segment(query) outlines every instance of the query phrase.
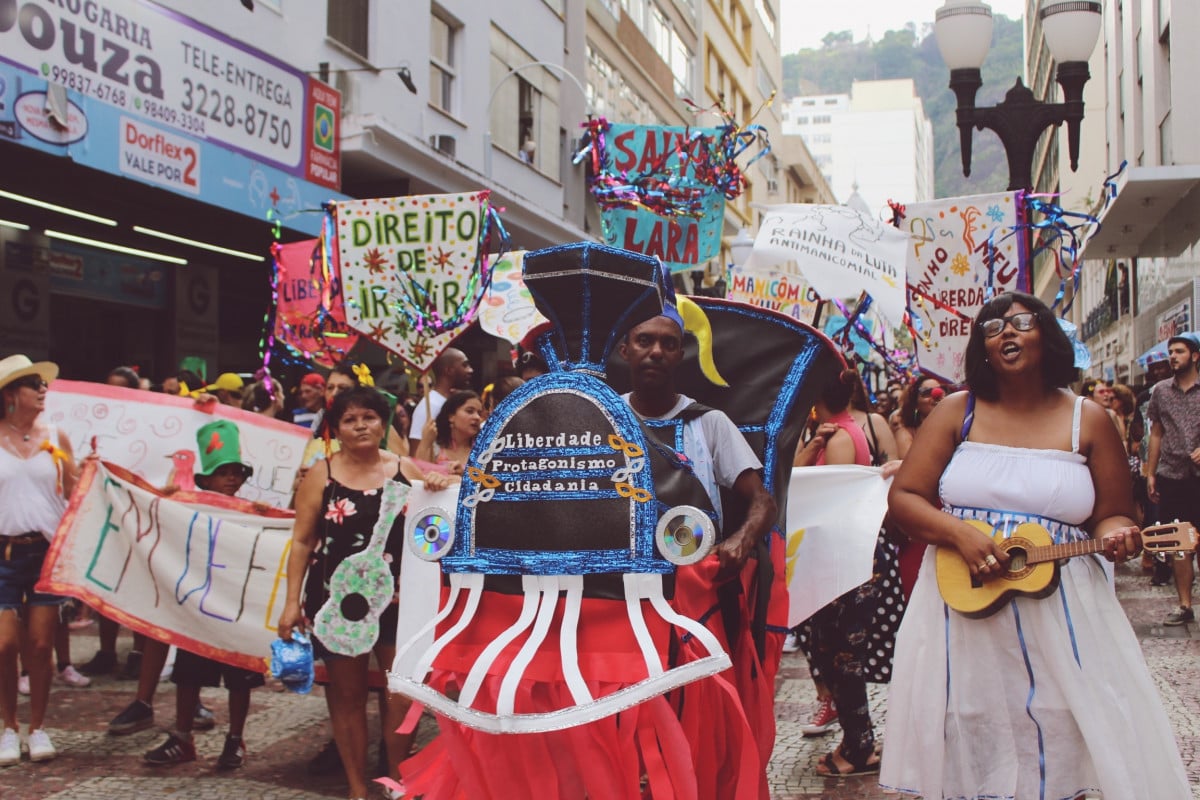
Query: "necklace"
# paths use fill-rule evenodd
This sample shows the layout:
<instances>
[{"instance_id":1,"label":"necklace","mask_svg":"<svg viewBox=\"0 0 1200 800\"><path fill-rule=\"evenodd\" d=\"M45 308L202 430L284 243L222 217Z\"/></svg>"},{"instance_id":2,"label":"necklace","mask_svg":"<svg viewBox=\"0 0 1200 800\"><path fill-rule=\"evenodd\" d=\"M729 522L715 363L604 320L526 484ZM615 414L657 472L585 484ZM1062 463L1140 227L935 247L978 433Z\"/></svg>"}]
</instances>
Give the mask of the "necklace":
<instances>
[{"instance_id":1,"label":"necklace","mask_svg":"<svg viewBox=\"0 0 1200 800\"><path fill-rule=\"evenodd\" d=\"M31 439L31 434L27 432L24 433L14 425L10 422L5 423L15 432L21 435L23 442L29 442Z\"/></svg>"}]
</instances>

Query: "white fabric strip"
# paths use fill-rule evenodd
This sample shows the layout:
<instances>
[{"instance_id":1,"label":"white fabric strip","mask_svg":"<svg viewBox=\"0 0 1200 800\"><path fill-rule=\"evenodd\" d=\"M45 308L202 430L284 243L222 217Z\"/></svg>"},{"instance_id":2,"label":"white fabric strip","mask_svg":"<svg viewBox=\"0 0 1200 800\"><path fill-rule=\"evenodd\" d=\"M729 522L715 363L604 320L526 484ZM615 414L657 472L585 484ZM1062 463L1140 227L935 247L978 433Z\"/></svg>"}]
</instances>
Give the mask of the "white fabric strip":
<instances>
[{"instance_id":1,"label":"white fabric strip","mask_svg":"<svg viewBox=\"0 0 1200 800\"><path fill-rule=\"evenodd\" d=\"M516 692L526 669L546 637L555 613L559 588L557 576L531 576L539 585L542 595L540 608L530 636L517 654L502 681L497 702L497 715L503 717L513 716L514 712Z\"/></svg>"},{"instance_id":2,"label":"white fabric strip","mask_svg":"<svg viewBox=\"0 0 1200 800\"><path fill-rule=\"evenodd\" d=\"M656 582L660 594L662 579L660 575L624 573L625 596L628 617L637 642L642 652L650 679L658 677L663 674L663 665L642 615L641 600L646 597L650 582Z\"/></svg>"},{"instance_id":3,"label":"white fabric strip","mask_svg":"<svg viewBox=\"0 0 1200 800\"><path fill-rule=\"evenodd\" d=\"M420 660L417 654L413 653L413 665L407 661L411 650L436 628L451 612L455 606L459 595L464 586L464 574L452 574L449 579L450 591L445 606L427 623L398 648L389 671L389 688L395 690L392 684L393 676L407 674ZM417 680L424 679L424 673L417 675Z\"/></svg>"},{"instance_id":4,"label":"white fabric strip","mask_svg":"<svg viewBox=\"0 0 1200 800\"><path fill-rule=\"evenodd\" d=\"M562 576L559 581L566 591L560 631L560 650L564 678L575 702L581 706L593 701L593 697L582 676L578 659L577 634L583 588L583 576Z\"/></svg>"},{"instance_id":5,"label":"white fabric strip","mask_svg":"<svg viewBox=\"0 0 1200 800\"><path fill-rule=\"evenodd\" d=\"M441 650L455 638L472 622L478 606L484 585L484 576L480 574L465 574L462 579L464 587L469 591L465 609L460 617L452 627L436 640L422 656L412 674L415 680L422 680L430 670L434 661ZM449 603L447 608L454 608Z\"/></svg>"},{"instance_id":6,"label":"white fabric strip","mask_svg":"<svg viewBox=\"0 0 1200 800\"><path fill-rule=\"evenodd\" d=\"M539 602L543 599L535 576L522 576L524 600L518 619L487 646L479 655L465 681L458 702L465 707L472 707L477 693L492 664L504 649L533 623L539 608Z\"/></svg>"}]
</instances>

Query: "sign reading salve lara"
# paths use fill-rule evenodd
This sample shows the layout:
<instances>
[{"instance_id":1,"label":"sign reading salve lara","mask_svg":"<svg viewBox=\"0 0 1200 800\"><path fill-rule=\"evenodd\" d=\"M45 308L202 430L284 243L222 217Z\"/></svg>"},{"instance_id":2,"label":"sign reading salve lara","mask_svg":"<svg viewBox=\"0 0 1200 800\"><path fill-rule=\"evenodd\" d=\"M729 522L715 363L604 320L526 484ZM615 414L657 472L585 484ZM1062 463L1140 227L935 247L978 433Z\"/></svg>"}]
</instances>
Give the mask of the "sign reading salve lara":
<instances>
[{"instance_id":1,"label":"sign reading salve lara","mask_svg":"<svg viewBox=\"0 0 1200 800\"><path fill-rule=\"evenodd\" d=\"M306 74L200 23L156 3L127 0L46 3L5 0L0 3L0 47L4 60L68 90L260 160L300 177L336 189L339 181L329 159L320 157L317 170L308 168L313 157L310 133L318 122L318 104L336 111L335 91L321 85L315 92Z\"/></svg>"},{"instance_id":2,"label":"sign reading salve lara","mask_svg":"<svg viewBox=\"0 0 1200 800\"><path fill-rule=\"evenodd\" d=\"M346 317L351 326L424 372L462 331L469 320L457 327L439 332L423 323L427 320L450 320L462 316L464 309L473 308L479 296L482 261L487 258L480 245L486 240L489 224L488 192L415 196L345 201L332 204Z\"/></svg>"},{"instance_id":3,"label":"sign reading salve lara","mask_svg":"<svg viewBox=\"0 0 1200 800\"><path fill-rule=\"evenodd\" d=\"M720 133L719 129L613 124L608 127L606 153L613 173L601 181L593 180L593 190L601 209L602 237L609 245L659 258L673 271L688 271L700 268L708 261L719 256L724 215L725 197L717 188L706 184L698 177L695 164L708 158L703 151L712 148ZM658 192L650 191L636 207L614 201L617 197L597 190L602 182L609 184L615 174L622 183L633 185L655 180L671 187L671 191ZM679 207L667 208L672 194L695 204L694 213L680 213ZM655 198L660 198L663 205L655 206Z\"/></svg>"},{"instance_id":4,"label":"sign reading salve lara","mask_svg":"<svg viewBox=\"0 0 1200 800\"><path fill-rule=\"evenodd\" d=\"M910 305L920 320L913 320L923 341L915 347L921 369L951 383L965 381L965 354L971 323L990 293L1018 290L1024 286L1020 252L1022 236L1010 236L1018 220L1014 192L969 196L906 205L902 228L911 235L907 282L914 288ZM940 308L926 298L932 298L952 310ZM995 254L989 265L989 251Z\"/></svg>"}]
</instances>

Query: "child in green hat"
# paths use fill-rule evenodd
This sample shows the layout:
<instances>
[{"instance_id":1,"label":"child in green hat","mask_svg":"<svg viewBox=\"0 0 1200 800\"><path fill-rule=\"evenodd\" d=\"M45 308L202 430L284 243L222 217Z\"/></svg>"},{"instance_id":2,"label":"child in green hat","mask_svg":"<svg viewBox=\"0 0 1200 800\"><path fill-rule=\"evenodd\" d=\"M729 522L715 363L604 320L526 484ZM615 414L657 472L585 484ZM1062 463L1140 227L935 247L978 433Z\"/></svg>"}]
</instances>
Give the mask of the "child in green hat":
<instances>
[{"instance_id":1,"label":"child in green hat","mask_svg":"<svg viewBox=\"0 0 1200 800\"><path fill-rule=\"evenodd\" d=\"M202 686L220 686L223 679L229 695L230 728L216 766L220 770L236 769L244 764L246 752L242 737L249 708L251 689L264 685L262 674L225 664L179 649L171 679L176 685L176 730L169 733L166 741L144 755L144 760L151 765L168 765L194 761L196 756L192 730ZM201 468L194 476L198 488L233 497L252 473L252 468L242 462L238 427L231 421L221 419L202 426L196 435Z\"/></svg>"}]
</instances>

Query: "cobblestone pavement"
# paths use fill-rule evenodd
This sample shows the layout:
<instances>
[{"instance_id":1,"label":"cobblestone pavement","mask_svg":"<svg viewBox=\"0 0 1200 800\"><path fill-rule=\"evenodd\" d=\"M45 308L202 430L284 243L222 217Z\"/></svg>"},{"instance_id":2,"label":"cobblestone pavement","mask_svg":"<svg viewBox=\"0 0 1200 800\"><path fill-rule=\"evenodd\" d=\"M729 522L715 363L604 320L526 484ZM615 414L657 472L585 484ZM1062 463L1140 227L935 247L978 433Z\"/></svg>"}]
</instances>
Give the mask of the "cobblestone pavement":
<instances>
[{"instance_id":1,"label":"cobblestone pavement","mask_svg":"<svg viewBox=\"0 0 1200 800\"><path fill-rule=\"evenodd\" d=\"M288 694L276 684L254 692L246 737L249 754L246 767L232 773L217 773L213 766L223 744L224 726L196 735L199 759L194 763L168 768L153 768L142 763L141 754L161 742L163 733L155 728L124 737L108 737L105 724L131 701L135 683L104 677L85 690L54 686L47 728L61 754L56 760L36 765L27 762L0 771L0 797L4 800L152 800L156 798L298 800L345 797L345 788L340 778L307 776L304 765L326 740L328 732L324 702L317 691L307 697ZM1200 625L1164 629L1158 624L1174 603L1174 590L1150 587L1147 578L1130 565L1118 572L1118 595L1136 630L1173 724L1196 798L1200 800ZM773 800L869 800L885 796L870 776L840 780L820 778L813 770L819 758L838 743L839 731L805 739L798 728L814 711L815 697L802 655L785 655L777 696L778 738L769 774ZM159 726L173 721L173 685L163 683L154 704ZM73 654L77 663L87 662L95 648L95 635L89 630L72 634ZM881 734L886 711L886 687L871 687L872 713ZM225 692L206 688L203 701L216 711L219 724L227 720ZM378 739L378 724L371 705L372 742ZM422 738L433 734L433 725L423 721ZM27 720L27 702L22 697L20 717ZM128 647L128 638L121 638L121 649Z\"/></svg>"}]
</instances>

